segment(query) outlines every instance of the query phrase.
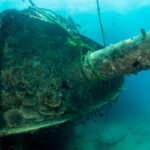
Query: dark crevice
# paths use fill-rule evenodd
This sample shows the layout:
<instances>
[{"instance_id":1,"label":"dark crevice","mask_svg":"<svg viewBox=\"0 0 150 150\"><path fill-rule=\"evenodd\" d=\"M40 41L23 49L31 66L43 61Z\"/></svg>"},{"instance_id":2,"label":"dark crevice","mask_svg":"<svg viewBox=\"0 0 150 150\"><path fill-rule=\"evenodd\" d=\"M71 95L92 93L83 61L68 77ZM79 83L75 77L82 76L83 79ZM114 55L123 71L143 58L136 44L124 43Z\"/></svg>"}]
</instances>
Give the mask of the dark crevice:
<instances>
[{"instance_id":1,"label":"dark crevice","mask_svg":"<svg viewBox=\"0 0 150 150\"><path fill-rule=\"evenodd\" d=\"M70 89L70 88L67 83L66 81L62 80L62 88L66 89Z\"/></svg>"},{"instance_id":2,"label":"dark crevice","mask_svg":"<svg viewBox=\"0 0 150 150\"><path fill-rule=\"evenodd\" d=\"M137 68L138 64L139 66L139 61L136 60L133 64L133 67L136 68Z\"/></svg>"}]
</instances>

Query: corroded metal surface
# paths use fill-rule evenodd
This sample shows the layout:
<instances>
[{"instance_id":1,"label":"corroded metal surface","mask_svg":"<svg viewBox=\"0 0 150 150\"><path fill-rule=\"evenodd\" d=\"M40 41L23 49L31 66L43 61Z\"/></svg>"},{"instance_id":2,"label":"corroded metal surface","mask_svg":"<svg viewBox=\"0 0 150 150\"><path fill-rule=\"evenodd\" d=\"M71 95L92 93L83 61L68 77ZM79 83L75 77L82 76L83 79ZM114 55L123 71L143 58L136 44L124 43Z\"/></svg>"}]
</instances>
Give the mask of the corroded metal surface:
<instances>
[{"instance_id":1,"label":"corroded metal surface","mask_svg":"<svg viewBox=\"0 0 150 150\"><path fill-rule=\"evenodd\" d=\"M98 45L88 39L87 44L83 39L84 37L80 38L79 33L72 30L67 26L67 22L59 18L59 16L55 16L47 12L34 9L30 9L22 11L8 10L0 14L0 21L1 27L0 29L1 45L0 49L1 53L1 58L0 62L1 66L1 74L0 78L1 82L0 97L0 117L1 121L0 128L0 136L24 132L48 126L60 124L66 121L71 120L104 105L117 98L122 89L123 81L123 77L118 77L106 82L101 81L94 83L87 81L82 74L80 66L80 49L82 48L85 53L90 50L95 50L94 48ZM94 47L90 47L91 43L93 43Z\"/></svg>"}]
</instances>

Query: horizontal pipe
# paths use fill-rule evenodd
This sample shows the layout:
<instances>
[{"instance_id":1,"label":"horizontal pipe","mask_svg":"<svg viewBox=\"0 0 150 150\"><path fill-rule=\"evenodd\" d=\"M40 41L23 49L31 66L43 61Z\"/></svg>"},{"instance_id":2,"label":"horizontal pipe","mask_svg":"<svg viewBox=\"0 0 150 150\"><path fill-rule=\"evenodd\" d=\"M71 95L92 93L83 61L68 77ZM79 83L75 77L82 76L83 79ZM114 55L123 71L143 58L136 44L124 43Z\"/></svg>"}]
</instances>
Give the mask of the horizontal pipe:
<instances>
[{"instance_id":1,"label":"horizontal pipe","mask_svg":"<svg viewBox=\"0 0 150 150\"><path fill-rule=\"evenodd\" d=\"M150 69L150 32L147 33L143 35L139 35L135 37L125 40L113 45L94 52L92 52L87 56L89 57L86 56L83 63L84 70L87 77L92 80L99 80L99 76L103 80L108 80L118 76L127 75L128 73L128 75L132 73L136 74L140 71ZM91 67L91 63L92 65L94 68Z\"/></svg>"}]
</instances>

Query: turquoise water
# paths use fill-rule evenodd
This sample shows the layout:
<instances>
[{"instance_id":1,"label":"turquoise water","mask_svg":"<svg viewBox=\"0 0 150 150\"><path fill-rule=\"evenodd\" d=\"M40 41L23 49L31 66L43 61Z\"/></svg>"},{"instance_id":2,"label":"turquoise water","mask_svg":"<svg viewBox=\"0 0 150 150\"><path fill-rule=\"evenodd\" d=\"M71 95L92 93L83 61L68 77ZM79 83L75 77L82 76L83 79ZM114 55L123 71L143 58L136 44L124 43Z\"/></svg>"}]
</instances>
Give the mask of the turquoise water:
<instances>
[{"instance_id":1,"label":"turquoise water","mask_svg":"<svg viewBox=\"0 0 150 150\"><path fill-rule=\"evenodd\" d=\"M69 140L67 147L65 144L65 150L125 150L129 149L134 150L150 150L150 141L149 143L150 135L150 90L150 71L143 71L135 75L125 76L125 90L121 94L117 102L110 106L109 105L99 110L96 114L92 113L88 115L88 119L84 118L76 122L73 128L74 132L69 136L73 136L73 140ZM104 30L107 47L108 46L118 42L140 34L140 29L143 28L148 32L150 29L150 21L149 17L150 11L150 2L148 1L124 0L121 2L114 0L111 3L107 0L100 0L101 14ZM43 0L38 0L34 2L40 7L52 9L55 12L63 16L70 15L76 23L80 25L80 33L100 43L102 43L101 31L99 25L96 7L96 1L88 0L84 1L80 0L80 2L76 1L58 0L53 1ZM6 9L13 8L20 9L27 8L30 4L27 0L24 2L21 0L2 0L0 7L1 12ZM48 147L53 150L53 148Z\"/></svg>"}]
</instances>

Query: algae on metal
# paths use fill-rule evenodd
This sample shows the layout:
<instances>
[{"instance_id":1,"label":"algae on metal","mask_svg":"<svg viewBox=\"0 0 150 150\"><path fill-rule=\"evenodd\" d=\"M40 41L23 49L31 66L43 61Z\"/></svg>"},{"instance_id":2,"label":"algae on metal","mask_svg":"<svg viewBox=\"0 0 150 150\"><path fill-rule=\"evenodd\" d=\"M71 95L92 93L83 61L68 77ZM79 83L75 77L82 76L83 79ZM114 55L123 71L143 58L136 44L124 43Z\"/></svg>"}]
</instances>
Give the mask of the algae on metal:
<instances>
[{"instance_id":1,"label":"algae on metal","mask_svg":"<svg viewBox=\"0 0 150 150\"><path fill-rule=\"evenodd\" d=\"M93 51L102 48L99 44L81 35L70 28L67 21L63 18L51 12L37 9L33 7L22 11L10 10L6 10L0 14L0 20L1 28L0 26L1 47L0 47L2 58L0 61L1 67L0 84L6 86L11 90L0 89L0 104L0 136L25 132L49 126L57 125L76 118L85 114L110 102L116 100L122 90L124 80L122 76L113 79L106 82L102 81L96 82L90 82L85 79L82 73L80 65L80 49L83 49L84 55L88 51L92 50Z\"/></svg>"}]
</instances>

